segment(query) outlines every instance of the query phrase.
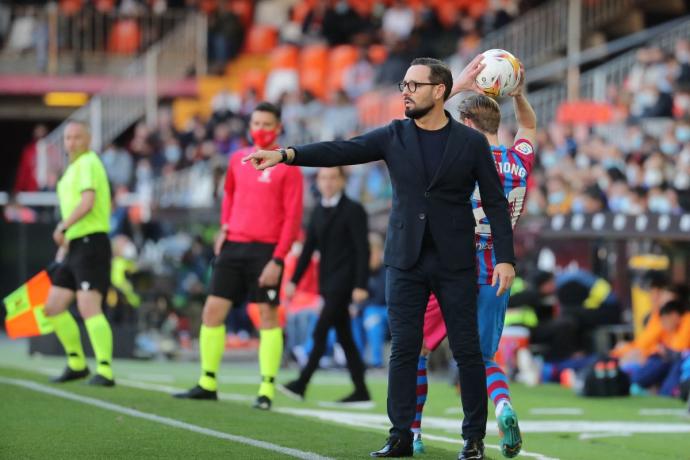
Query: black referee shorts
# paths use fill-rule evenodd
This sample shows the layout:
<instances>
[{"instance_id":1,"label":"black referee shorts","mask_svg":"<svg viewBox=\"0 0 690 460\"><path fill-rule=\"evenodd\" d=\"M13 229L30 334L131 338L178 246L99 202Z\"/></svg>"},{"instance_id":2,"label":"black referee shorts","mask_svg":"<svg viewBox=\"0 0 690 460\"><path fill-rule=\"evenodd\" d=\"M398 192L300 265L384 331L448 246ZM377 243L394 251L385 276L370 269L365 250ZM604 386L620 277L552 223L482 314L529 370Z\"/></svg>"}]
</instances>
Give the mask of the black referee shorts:
<instances>
[{"instance_id":1,"label":"black referee shorts","mask_svg":"<svg viewBox=\"0 0 690 460\"><path fill-rule=\"evenodd\" d=\"M64 261L57 266L51 275L51 280L53 285L74 291L81 290L98 290L104 297L110 285L111 267L111 243L106 233L94 233L70 241L68 253Z\"/></svg>"},{"instance_id":2,"label":"black referee shorts","mask_svg":"<svg viewBox=\"0 0 690 460\"><path fill-rule=\"evenodd\" d=\"M258 286L258 279L266 265L272 259L275 245L266 243L252 242L247 243L226 241L223 245L213 264L213 271L208 294L230 300L235 307L240 306L246 301L256 303L267 303L276 307L279 303L279 293L280 279L277 286L262 288Z\"/></svg>"}]
</instances>

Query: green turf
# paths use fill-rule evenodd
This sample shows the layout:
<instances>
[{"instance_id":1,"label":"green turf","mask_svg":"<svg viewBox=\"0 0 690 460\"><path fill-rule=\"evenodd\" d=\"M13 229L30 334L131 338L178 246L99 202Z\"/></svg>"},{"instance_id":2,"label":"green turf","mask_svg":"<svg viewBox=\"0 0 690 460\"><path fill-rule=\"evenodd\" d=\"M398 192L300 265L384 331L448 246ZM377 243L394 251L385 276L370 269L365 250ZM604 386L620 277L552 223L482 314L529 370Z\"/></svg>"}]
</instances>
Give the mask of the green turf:
<instances>
[{"instance_id":1,"label":"green turf","mask_svg":"<svg viewBox=\"0 0 690 460\"><path fill-rule=\"evenodd\" d=\"M266 414L249 408L250 402L223 401L219 403L175 400L163 392L132 388L124 384L130 381L184 388L195 384L199 365L192 363L118 361L114 363L115 377L123 383L112 389L90 388L80 382L53 387L200 426L336 458L367 458L369 451L381 446L386 437L385 401L387 384L385 372L369 373L369 385L377 406L373 410L349 412L377 415L374 427L352 427L338 422L282 413L277 410L310 409L323 413L332 409L321 407L318 401L335 401L352 390L345 372L322 371L317 374L304 403L293 401L279 394L274 403L276 410ZM0 458L212 458L284 458L279 454L170 427L24 389L0 384L3 396L0 400ZM528 388L516 384L511 387L516 408L521 422L552 421L597 421L655 423L674 423L690 427L690 417L682 415L640 416L640 410L649 408L679 410L684 407L680 401L654 397L603 399L583 399L555 385ZM579 433L526 432L524 448L529 452L560 459L690 459L690 433L662 433L596 437L582 440ZM459 449L460 415L457 395L444 379L431 377L426 416L451 423L447 426L424 429L427 435L441 436L455 443L426 439L429 452L424 459L455 458ZM3 347L0 351L0 376L47 382L47 373L57 374L65 363L61 358L28 356L20 349ZM220 374L220 391L252 399L258 387L256 365L224 362ZM579 408L582 415L537 415L529 413L532 408ZM282 371L278 380L284 382L295 376L295 370ZM489 448L486 452L490 458L502 458L498 450ZM497 434L488 434L486 443L498 445ZM490 409L490 424L495 419Z\"/></svg>"}]
</instances>

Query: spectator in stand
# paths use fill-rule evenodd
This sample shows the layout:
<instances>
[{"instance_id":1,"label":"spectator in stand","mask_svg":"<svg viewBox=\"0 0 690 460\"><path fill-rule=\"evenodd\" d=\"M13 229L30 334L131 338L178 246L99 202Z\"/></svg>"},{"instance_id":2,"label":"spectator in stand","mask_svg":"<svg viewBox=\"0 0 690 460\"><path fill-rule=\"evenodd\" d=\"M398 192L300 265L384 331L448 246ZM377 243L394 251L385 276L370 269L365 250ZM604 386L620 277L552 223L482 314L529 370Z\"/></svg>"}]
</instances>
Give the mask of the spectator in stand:
<instances>
[{"instance_id":1,"label":"spectator in stand","mask_svg":"<svg viewBox=\"0 0 690 460\"><path fill-rule=\"evenodd\" d=\"M410 36L413 30L415 23L415 12L408 6L404 0L394 0L393 5L386 10L383 16L382 25L382 32L385 43L395 43L407 40Z\"/></svg>"},{"instance_id":2,"label":"spectator in stand","mask_svg":"<svg viewBox=\"0 0 690 460\"><path fill-rule=\"evenodd\" d=\"M115 144L110 144L104 151L101 156L101 160L106 170L109 179L113 188L124 187L128 188L131 184L133 175L134 166L132 156L127 150L120 146Z\"/></svg>"},{"instance_id":3,"label":"spectator in stand","mask_svg":"<svg viewBox=\"0 0 690 460\"><path fill-rule=\"evenodd\" d=\"M32 135L32 139L24 148L21 154L13 188L13 193L22 192L32 192L40 190L36 175L37 173L37 146L39 141L47 135L47 128L44 124L39 124L34 127Z\"/></svg>"},{"instance_id":4,"label":"spectator in stand","mask_svg":"<svg viewBox=\"0 0 690 460\"><path fill-rule=\"evenodd\" d=\"M343 79L343 87L350 99L354 100L368 91L372 90L375 76L375 70L368 56L367 48L360 48L357 62L346 70Z\"/></svg>"},{"instance_id":5,"label":"spectator in stand","mask_svg":"<svg viewBox=\"0 0 690 460\"><path fill-rule=\"evenodd\" d=\"M244 28L240 19L230 8L230 2L223 2L220 12L216 14L209 15L209 54L211 69L215 72L221 74L224 72L225 65L238 54L243 43L244 35Z\"/></svg>"},{"instance_id":6,"label":"spectator in stand","mask_svg":"<svg viewBox=\"0 0 690 460\"><path fill-rule=\"evenodd\" d=\"M326 107L323 114L322 127L322 136L323 140L348 139L355 135L359 126L359 114L357 108L350 100L345 91L341 89L336 92L333 98L333 103Z\"/></svg>"}]
</instances>

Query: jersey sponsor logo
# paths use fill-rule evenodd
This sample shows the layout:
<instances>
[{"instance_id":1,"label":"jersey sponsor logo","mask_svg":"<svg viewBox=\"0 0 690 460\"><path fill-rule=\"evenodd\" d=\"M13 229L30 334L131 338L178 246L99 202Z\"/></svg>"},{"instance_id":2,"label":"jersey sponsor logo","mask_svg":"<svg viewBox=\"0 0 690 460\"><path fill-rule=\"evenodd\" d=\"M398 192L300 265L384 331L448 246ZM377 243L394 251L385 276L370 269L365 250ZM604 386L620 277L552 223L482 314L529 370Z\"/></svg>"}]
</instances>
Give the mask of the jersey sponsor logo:
<instances>
[{"instance_id":1,"label":"jersey sponsor logo","mask_svg":"<svg viewBox=\"0 0 690 460\"><path fill-rule=\"evenodd\" d=\"M492 250L493 248L493 242L491 241L477 241L476 244L476 249L477 251L481 251Z\"/></svg>"},{"instance_id":2,"label":"jersey sponsor logo","mask_svg":"<svg viewBox=\"0 0 690 460\"><path fill-rule=\"evenodd\" d=\"M529 155L533 153L533 149L531 145L525 142L520 142L522 143L517 144L513 147L516 151L521 153L525 155Z\"/></svg>"}]
</instances>

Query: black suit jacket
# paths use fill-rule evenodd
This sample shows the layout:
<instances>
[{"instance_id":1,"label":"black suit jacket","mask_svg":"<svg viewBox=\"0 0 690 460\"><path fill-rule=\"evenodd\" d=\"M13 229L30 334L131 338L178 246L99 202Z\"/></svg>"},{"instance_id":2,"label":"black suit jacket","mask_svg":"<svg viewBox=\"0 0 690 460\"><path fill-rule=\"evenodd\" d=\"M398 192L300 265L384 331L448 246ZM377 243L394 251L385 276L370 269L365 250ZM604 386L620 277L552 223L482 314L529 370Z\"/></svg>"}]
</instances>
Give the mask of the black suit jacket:
<instances>
[{"instance_id":1,"label":"black suit jacket","mask_svg":"<svg viewBox=\"0 0 690 460\"><path fill-rule=\"evenodd\" d=\"M451 122L450 133L440 166L431 182L426 183L417 130L412 120L395 120L389 124L347 141L321 142L294 147L296 153L293 164L305 166L332 166L364 163L383 159L388 165L393 188L393 204L389 222L384 255L384 264L404 270L411 268L419 258L426 224L428 224L442 263L445 267L454 270L476 266L474 233L475 221L470 200L475 184L479 185L483 208L490 222L497 263L514 263L513 238L507 203L486 136L454 120L446 113Z\"/></svg>"},{"instance_id":2,"label":"black suit jacket","mask_svg":"<svg viewBox=\"0 0 690 460\"><path fill-rule=\"evenodd\" d=\"M369 271L369 254L367 216L363 206L343 195L334 208L326 209L320 203L314 210L309 223L304 247L298 260L292 280L297 285L307 268L315 249L320 251L319 274L319 291L325 295L343 295L350 296L355 286L367 290Z\"/></svg>"}]
</instances>

